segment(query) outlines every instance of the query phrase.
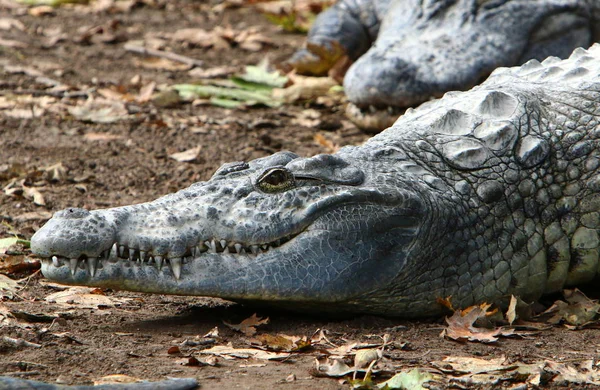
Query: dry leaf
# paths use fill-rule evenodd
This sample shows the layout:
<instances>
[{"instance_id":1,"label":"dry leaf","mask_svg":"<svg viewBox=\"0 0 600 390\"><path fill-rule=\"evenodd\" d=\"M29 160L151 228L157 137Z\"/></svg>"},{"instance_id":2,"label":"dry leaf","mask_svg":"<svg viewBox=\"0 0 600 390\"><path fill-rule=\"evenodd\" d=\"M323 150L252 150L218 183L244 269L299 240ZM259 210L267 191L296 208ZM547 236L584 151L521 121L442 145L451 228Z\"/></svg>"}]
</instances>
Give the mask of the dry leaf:
<instances>
[{"instance_id":1,"label":"dry leaf","mask_svg":"<svg viewBox=\"0 0 600 390\"><path fill-rule=\"evenodd\" d=\"M326 138L325 137L324 135L320 133L316 133L314 136L314 142L322 146L326 149L328 153L334 153L338 151L340 147L336 144Z\"/></svg>"},{"instance_id":2,"label":"dry leaf","mask_svg":"<svg viewBox=\"0 0 600 390\"><path fill-rule=\"evenodd\" d=\"M124 136L107 133L96 133L90 132L92 133L88 133L84 134L83 138L88 141L111 141L116 140L123 139L123 137Z\"/></svg>"},{"instance_id":3,"label":"dry leaf","mask_svg":"<svg viewBox=\"0 0 600 390\"><path fill-rule=\"evenodd\" d=\"M197 160L197 159L202 148L202 145L192 148L182 152L171 154L170 153L169 157L179 162L191 162Z\"/></svg>"},{"instance_id":4,"label":"dry leaf","mask_svg":"<svg viewBox=\"0 0 600 390\"><path fill-rule=\"evenodd\" d=\"M203 79L216 78L220 78L230 76L238 71L237 67L231 66L220 66L214 68L204 69L197 67L189 71L188 74L192 77Z\"/></svg>"},{"instance_id":5,"label":"dry leaf","mask_svg":"<svg viewBox=\"0 0 600 390\"><path fill-rule=\"evenodd\" d=\"M23 186L24 194L27 197L33 199L33 203L36 205L41 206L45 206L46 204L43 195L36 189L32 187L29 187Z\"/></svg>"},{"instance_id":6,"label":"dry leaf","mask_svg":"<svg viewBox=\"0 0 600 390\"><path fill-rule=\"evenodd\" d=\"M18 282L4 275L0 274L0 298L5 298L12 299L14 295L18 289Z\"/></svg>"},{"instance_id":7,"label":"dry leaf","mask_svg":"<svg viewBox=\"0 0 600 390\"><path fill-rule=\"evenodd\" d=\"M69 113L78 119L85 122L102 123L112 123L127 119L129 118L129 114L123 102L119 101L102 99L98 98L99 99L89 99L82 105L68 108Z\"/></svg>"},{"instance_id":8,"label":"dry leaf","mask_svg":"<svg viewBox=\"0 0 600 390\"><path fill-rule=\"evenodd\" d=\"M120 374L115 374L113 375L108 375L94 381L94 386L105 385L103 386L114 384L119 384L134 383L141 382L144 380L126 375Z\"/></svg>"},{"instance_id":9,"label":"dry leaf","mask_svg":"<svg viewBox=\"0 0 600 390\"><path fill-rule=\"evenodd\" d=\"M235 330L245 334L247 336L253 336L256 332L256 327L262 325L269 324L269 318L264 318L258 317L256 313L254 314L237 325L228 323L224 321L224 324L231 328Z\"/></svg>"},{"instance_id":10,"label":"dry leaf","mask_svg":"<svg viewBox=\"0 0 600 390\"><path fill-rule=\"evenodd\" d=\"M311 341L305 336L301 337L295 336L289 336L281 334L275 335L263 334L255 337L251 342L256 342L270 350L277 351L293 352L301 350L311 346Z\"/></svg>"},{"instance_id":11,"label":"dry leaf","mask_svg":"<svg viewBox=\"0 0 600 390\"><path fill-rule=\"evenodd\" d=\"M457 310L451 317L447 317L446 321L448 325L442 332L441 336L458 341L474 341L488 343L496 342L499 336L509 336L514 334L514 330L500 328L488 329L476 327L474 324L477 320L496 313L496 310L488 311L491 305L484 303L479 306L473 306L463 310Z\"/></svg>"},{"instance_id":12,"label":"dry leaf","mask_svg":"<svg viewBox=\"0 0 600 390\"><path fill-rule=\"evenodd\" d=\"M547 310L540 315L554 314L548 321L550 324L557 324L563 320L567 326L572 326L576 328L587 325L597 318L600 309L600 305L597 300L591 300L577 288L573 290L564 290L564 295L567 302L561 301L557 301Z\"/></svg>"},{"instance_id":13,"label":"dry leaf","mask_svg":"<svg viewBox=\"0 0 600 390\"><path fill-rule=\"evenodd\" d=\"M515 296L511 294L511 297L509 305L506 314L506 318L511 326L517 317L516 310L517 304L517 300Z\"/></svg>"},{"instance_id":14,"label":"dry leaf","mask_svg":"<svg viewBox=\"0 0 600 390\"><path fill-rule=\"evenodd\" d=\"M21 22L19 20L10 18L0 18L0 30L9 31L13 29L24 31L25 29L25 25Z\"/></svg>"},{"instance_id":15,"label":"dry leaf","mask_svg":"<svg viewBox=\"0 0 600 390\"><path fill-rule=\"evenodd\" d=\"M137 66L148 69L153 69L173 71L182 71L189 70L192 66L192 65L174 61L170 60L166 58L150 57L144 57L142 58L134 58L133 63Z\"/></svg>"},{"instance_id":16,"label":"dry leaf","mask_svg":"<svg viewBox=\"0 0 600 390\"><path fill-rule=\"evenodd\" d=\"M81 308L88 308L93 309L101 307L110 307L119 306L128 302L132 299L128 298L120 298L110 297L92 292L97 291L97 289L84 287L71 287L66 290L54 293L51 294L45 297L45 301L52 302L66 306L75 305Z\"/></svg>"},{"instance_id":17,"label":"dry leaf","mask_svg":"<svg viewBox=\"0 0 600 390\"><path fill-rule=\"evenodd\" d=\"M273 90L273 96L275 99L282 100L288 103L293 103L302 100L313 100L328 93L331 88L338 85L337 81L329 77L313 77L290 74L288 76L293 83L293 84L284 89L278 88Z\"/></svg>"},{"instance_id":18,"label":"dry leaf","mask_svg":"<svg viewBox=\"0 0 600 390\"><path fill-rule=\"evenodd\" d=\"M253 358L263 360L283 360L292 356L288 353L263 351L263 350L245 348L237 349L230 346L215 346L211 348L199 351L198 353L219 356L228 359L236 359L234 358L244 359Z\"/></svg>"},{"instance_id":19,"label":"dry leaf","mask_svg":"<svg viewBox=\"0 0 600 390\"><path fill-rule=\"evenodd\" d=\"M137 102L141 103L145 103L151 100L153 94L156 88L156 83L152 81L141 88L139 93L136 99Z\"/></svg>"}]
</instances>

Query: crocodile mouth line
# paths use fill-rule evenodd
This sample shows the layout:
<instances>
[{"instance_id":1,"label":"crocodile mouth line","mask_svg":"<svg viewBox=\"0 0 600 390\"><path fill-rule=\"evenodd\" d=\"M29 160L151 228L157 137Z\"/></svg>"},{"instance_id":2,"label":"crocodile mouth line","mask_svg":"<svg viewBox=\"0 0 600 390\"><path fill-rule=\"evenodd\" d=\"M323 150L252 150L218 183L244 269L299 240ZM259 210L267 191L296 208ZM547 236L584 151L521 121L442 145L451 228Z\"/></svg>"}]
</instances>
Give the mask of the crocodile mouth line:
<instances>
[{"instance_id":1,"label":"crocodile mouth line","mask_svg":"<svg viewBox=\"0 0 600 390\"><path fill-rule=\"evenodd\" d=\"M252 259L284 245L300 234L300 232L277 239L273 242L258 244L248 244L220 239L204 240L187 250L182 256L172 257L154 254L153 252L130 247L115 242L111 248L100 253L99 257L91 257L83 254L76 258L69 258L58 255L42 258L42 262L57 267L68 266L73 277L79 268L85 270L91 277L95 276L97 270L107 265L120 263L123 267L134 266L154 266L160 273L165 265L169 268L176 279L180 279L182 266L205 254L226 254L234 256L241 256Z\"/></svg>"}]
</instances>

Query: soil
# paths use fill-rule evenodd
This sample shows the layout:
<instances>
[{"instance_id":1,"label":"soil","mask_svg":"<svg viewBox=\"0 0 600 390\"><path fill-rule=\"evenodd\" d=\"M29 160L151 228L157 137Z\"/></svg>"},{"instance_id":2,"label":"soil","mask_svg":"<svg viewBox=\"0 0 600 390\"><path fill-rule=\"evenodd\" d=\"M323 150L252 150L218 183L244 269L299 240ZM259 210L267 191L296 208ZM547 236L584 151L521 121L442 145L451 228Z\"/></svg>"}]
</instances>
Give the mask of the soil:
<instances>
[{"instance_id":1,"label":"soil","mask_svg":"<svg viewBox=\"0 0 600 390\"><path fill-rule=\"evenodd\" d=\"M344 119L342 104L324 105L313 102L273 108L226 109L212 106L184 104L168 108L133 102L128 107L136 118L109 124L87 123L49 109L39 116L18 118L0 113L0 188L5 188L16 179L25 178L24 185L38 189L46 203L41 207L19 192L9 194L0 190L0 239L16 232L27 240L45 221L50 213L72 206L93 209L118 206L147 201L208 178L223 162L254 159L287 149L306 157L331 151L328 143L314 141L318 133L333 145L359 144L369 137ZM46 302L43 298L57 290L36 271L32 269L18 271L11 277L29 277L24 288L3 304L11 310L33 314L62 312L60 319L30 317L0 328L2 335L38 343L40 349L0 344L0 374L63 384L87 384L106 375L123 374L148 380L182 377L196 377L202 388L291 389L326 389L349 388L336 379L313 376L316 358L323 354L316 348L282 361L219 358L216 365L186 366L187 356L211 345L181 349L183 354L168 354L169 348L219 327L218 343L247 348L249 337L225 326L224 322L237 323L253 314L257 309L215 299L154 295L104 290L109 299L131 298L121 306L87 309ZM200 1L141 2L128 12L91 12L80 6L59 7L49 15L35 16L26 8L1 0L0 13L23 23L24 29L0 30L2 38L23 42L23 47L0 46L0 64L5 67L0 79L0 97L31 90L44 91L48 86L36 76L10 71L7 66L38 69L48 77L79 90L110 88L123 92L138 93L140 86L134 80L155 81L158 85L191 82L187 71L140 68L137 55L124 50L125 42L143 39L150 32L170 33L180 28L228 26L240 31L254 26L275 43L255 52L236 46L221 50L173 44L174 52L204 61L204 68L255 64L266 57L277 64L301 45L305 36L286 33L249 7L232 7L216 12L213 4ZM523 339L506 339L490 344L452 342L439 337L444 320L406 321L368 316L345 318L325 318L258 308L258 315L271 318L269 324L259 327L259 333L310 336L320 329L327 330L328 338L339 346L349 340L380 343L382 335L389 334L394 342L384 352L397 368L430 367L430 362L448 356L495 357L506 356L508 360L532 363L546 360L575 362L599 356L600 334L596 329L573 331L555 327ZM80 39L83 27L114 25L123 38L108 42ZM320 112L320 126L294 124L293 119L309 108ZM200 157L194 162L179 162L167 156L201 145ZM43 169L60 163L67 170L65 174L51 179ZM2 261L32 258L26 248L1 257ZM49 43L47 33L61 29L65 39ZM85 98L63 97L63 103ZM93 141L93 134L105 136Z\"/></svg>"}]
</instances>

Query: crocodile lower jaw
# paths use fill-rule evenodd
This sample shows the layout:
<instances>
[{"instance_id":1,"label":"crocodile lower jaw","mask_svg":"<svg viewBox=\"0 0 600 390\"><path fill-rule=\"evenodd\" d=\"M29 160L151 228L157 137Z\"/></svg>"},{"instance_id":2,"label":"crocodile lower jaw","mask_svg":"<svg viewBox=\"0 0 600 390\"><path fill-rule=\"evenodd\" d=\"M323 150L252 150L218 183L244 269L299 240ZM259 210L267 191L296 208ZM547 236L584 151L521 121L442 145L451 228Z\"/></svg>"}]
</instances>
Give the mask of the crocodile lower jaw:
<instances>
[{"instance_id":1,"label":"crocodile lower jaw","mask_svg":"<svg viewBox=\"0 0 600 390\"><path fill-rule=\"evenodd\" d=\"M95 277L97 269L102 269L109 264L117 264L123 267L136 267L147 266L154 267L161 273L168 267L175 278L180 279L182 266L205 254L217 254L230 255L234 257L253 259L285 244L298 235L294 234L281 238L269 243L259 244L245 244L224 240L207 240L199 242L196 246L189 248L183 256L168 256L155 254L151 251L142 250L114 243L110 249L102 252L98 257L90 257L86 255L82 255L77 258L71 258L55 255L48 258L43 258L42 262L47 266L58 268L65 266L69 268L73 277L79 269L86 271L91 278Z\"/></svg>"}]
</instances>

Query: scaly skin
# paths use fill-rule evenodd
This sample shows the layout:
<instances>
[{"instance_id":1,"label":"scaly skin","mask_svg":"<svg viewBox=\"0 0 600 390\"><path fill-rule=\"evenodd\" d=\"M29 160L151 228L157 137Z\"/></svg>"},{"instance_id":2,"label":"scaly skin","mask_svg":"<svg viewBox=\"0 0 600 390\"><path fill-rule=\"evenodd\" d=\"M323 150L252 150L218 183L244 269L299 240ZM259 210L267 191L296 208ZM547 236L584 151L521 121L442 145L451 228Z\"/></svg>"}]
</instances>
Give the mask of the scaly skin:
<instances>
[{"instance_id":1,"label":"scaly skin","mask_svg":"<svg viewBox=\"0 0 600 390\"><path fill-rule=\"evenodd\" d=\"M454 306L463 307L485 301L503 303L512 294L528 300L594 279L598 271L600 215L600 44L588 50L577 49L567 61L549 58L542 63L531 61L519 68L498 68L486 82L468 92L452 92L405 114L390 128L358 147L345 147L336 154L302 158L288 152L244 163L225 164L211 179L149 203L96 211L69 209L57 213L30 241L33 252L44 258L41 271L50 278L61 282L148 292L215 296L240 301L260 301L297 310L361 312L406 317L437 315L444 311L436 299L451 296Z\"/></svg>"},{"instance_id":2,"label":"scaly skin","mask_svg":"<svg viewBox=\"0 0 600 390\"><path fill-rule=\"evenodd\" d=\"M332 7L319 15L307 38L306 47L297 52L288 62L301 73L324 74L344 55L356 61L344 77L344 88L351 103L347 113L354 122L367 130L379 131L391 125L403 108L413 106L452 90L464 90L474 86L498 67L519 65L531 59L542 60L549 56L567 57L576 47L587 47L593 42L600 40L600 2L593 0L341 0ZM396 108L391 110L375 110L390 107Z\"/></svg>"}]
</instances>

